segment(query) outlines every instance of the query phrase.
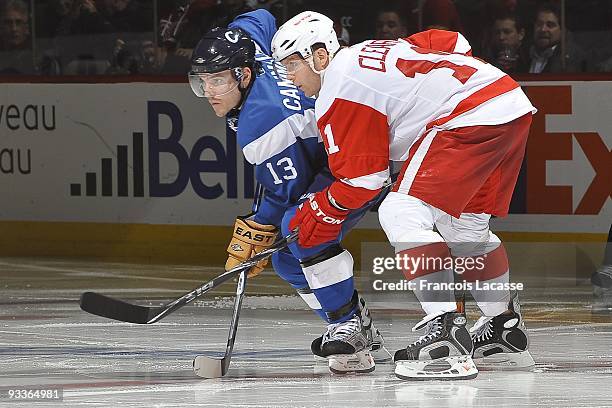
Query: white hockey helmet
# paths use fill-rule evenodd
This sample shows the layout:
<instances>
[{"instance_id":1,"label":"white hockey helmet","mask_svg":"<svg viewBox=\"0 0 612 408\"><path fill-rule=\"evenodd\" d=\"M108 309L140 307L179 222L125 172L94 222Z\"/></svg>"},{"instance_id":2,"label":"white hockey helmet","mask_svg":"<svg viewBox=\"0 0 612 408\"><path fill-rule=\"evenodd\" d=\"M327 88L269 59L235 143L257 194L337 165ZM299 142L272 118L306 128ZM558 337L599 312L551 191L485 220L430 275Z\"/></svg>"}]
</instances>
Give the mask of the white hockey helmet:
<instances>
[{"instance_id":1,"label":"white hockey helmet","mask_svg":"<svg viewBox=\"0 0 612 408\"><path fill-rule=\"evenodd\" d=\"M320 13L312 11L304 11L285 22L277 31L272 40L272 55L278 62L295 53L299 53L305 60L312 56L312 45L319 43L323 43L331 57L338 51L340 47L334 27L333 21L326 16Z\"/></svg>"}]
</instances>

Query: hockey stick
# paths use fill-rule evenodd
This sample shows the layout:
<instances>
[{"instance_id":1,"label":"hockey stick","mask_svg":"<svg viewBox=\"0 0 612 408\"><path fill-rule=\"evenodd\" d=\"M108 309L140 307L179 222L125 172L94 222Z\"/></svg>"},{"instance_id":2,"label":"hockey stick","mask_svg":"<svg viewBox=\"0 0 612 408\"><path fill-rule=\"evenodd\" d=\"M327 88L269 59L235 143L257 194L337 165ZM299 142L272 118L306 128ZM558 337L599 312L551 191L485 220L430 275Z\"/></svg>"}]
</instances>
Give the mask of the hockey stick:
<instances>
[{"instance_id":1,"label":"hockey stick","mask_svg":"<svg viewBox=\"0 0 612 408\"><path fill-rule=\"evenodd\" d=\"M261 261L268 258L273 254L285 248L297 239L298 232L294 231L271 246L231 269L205 283L173 301L158 307L153 307L137 305L113 298L94 292L86 292L81 295L80 302L81 309L92 314L120 321L141 324L152 324L184 306L242 272L247 271Z\"/></svg>"},{"instance_id":2,"label":"hockey stick","mask_svg":"<svg viewBox=\"0 0 612 408\"><path fill-rule=\"evenodd\" d=\"M193 362L193 368L196 375L205 378L217 378L225 375L228 370L235 341L239 317L241 307L246 287L247 275L248 271L243 271L240 276L237 287L236 296L230 328L224 356L220 359L207 356L196 356Z\"/></svg>"},{"instance_id":3,"label":"hockey stick","mask_svg":"<svg viewBox=\"0 0 612 408\"><path fill-rule=\"evenodd\" d=\"M196 356L193 362L194 373L198 376L205 378L218 378L225 375L229 367L236 336L240 312L242 303L246 288L246 283L248 275L248 271L246 270L241 273L237 286L233 312L224 356L220 359L206 356ZM258 210L264 195L264 190L262 185L258 183L256 191L254 203L252 209L254 214Z\"/></svg>"}]
</instances>

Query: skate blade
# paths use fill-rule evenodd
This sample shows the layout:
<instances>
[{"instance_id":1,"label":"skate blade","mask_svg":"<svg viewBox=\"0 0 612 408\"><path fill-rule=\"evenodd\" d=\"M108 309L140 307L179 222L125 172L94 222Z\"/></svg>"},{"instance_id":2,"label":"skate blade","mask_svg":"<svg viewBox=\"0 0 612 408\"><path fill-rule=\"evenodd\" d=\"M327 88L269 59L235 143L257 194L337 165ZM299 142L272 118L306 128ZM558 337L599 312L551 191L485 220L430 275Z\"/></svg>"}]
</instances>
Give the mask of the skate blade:
<instances>
[{"instance_id":1,"label":"skate blade","mask_svg":"<svg viewBox=\"0 0 612 408\"><path fill-rule=\"evenodd\" d=\"M371 349L370 353L376 364L384 363L388 363L392 361L393 356L383 345L382 347L375 349ZM328 358L320 356L313 354L313 358L315 363L319 364L328 363Z\"/></svg>"},{"instance_id":2,"label":"skate blade","mask_svg":"<svg viewBox=\"0 0 612 408\"><path fill-rule=\"evenodd\" d=\"M474 361L479 369L482 369L488 371L498 371L529 370L535 366L535 362L528 350L525 351L514 353L497 353L489 356L474 358Z\"/></svg>"},{"instance_id":3,"label":"skate blade","mask_svg":"<svg viewBox=\"0 0 612 408\"><path fill-rule=\"evenodd\" d=\"M396 362L395 374L398 378L406 380L415 381L448 380L464 380L476 378L478 371L471 357L467 356L461 356L447 357L434 360L404 360Z\"/></svg>"},{"instance_id":4,"label":"skate blade","mask_svg":"<svg viewBox=\"0 0 612 408\"><path fill-rule=\"evenodd\" d=\"M392 361L393 356L388 350L382 343L374 343L370 349L370 353L374 359L375 363L386 363Z\"/></svg>"},{"instance_id":5,"label":"skate blade","mask_svg":"<svg viewBox=\"0 0 612 408\"><path fill-rule=\"evenodd\" d=\"M353 354L347 355L330 355L328 358L328 367L331 372L337 374L364 373L368 373L375 370L375 362L369 351L364 351Z\"/></svg>"}]
</instances>

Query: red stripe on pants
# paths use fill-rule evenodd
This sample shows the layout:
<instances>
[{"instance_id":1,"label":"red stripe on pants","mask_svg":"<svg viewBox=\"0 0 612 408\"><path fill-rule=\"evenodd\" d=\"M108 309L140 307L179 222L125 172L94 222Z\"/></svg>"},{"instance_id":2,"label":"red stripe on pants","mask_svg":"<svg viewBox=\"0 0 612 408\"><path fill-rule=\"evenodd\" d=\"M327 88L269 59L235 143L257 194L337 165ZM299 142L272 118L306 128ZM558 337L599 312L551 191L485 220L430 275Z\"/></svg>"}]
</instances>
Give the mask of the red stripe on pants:
<instances>
[{"instance_id":1,"label":"red stripe on pants","mask_svg":"<svg viewBox=\"0 0 612 408\"><path fill-rule=\"evenodd\" d=\"M466 259L470 258L474 260L474 265L483 265L482 268L478 266L473 268L466 269L466 271L461 274L461 278L469 282L492 280L505 274L509 268L509 264L507 254L504 245L500 244L496 249L486 254L480 256L459 258L457 259Z\"/></svg>"}]
</instances>

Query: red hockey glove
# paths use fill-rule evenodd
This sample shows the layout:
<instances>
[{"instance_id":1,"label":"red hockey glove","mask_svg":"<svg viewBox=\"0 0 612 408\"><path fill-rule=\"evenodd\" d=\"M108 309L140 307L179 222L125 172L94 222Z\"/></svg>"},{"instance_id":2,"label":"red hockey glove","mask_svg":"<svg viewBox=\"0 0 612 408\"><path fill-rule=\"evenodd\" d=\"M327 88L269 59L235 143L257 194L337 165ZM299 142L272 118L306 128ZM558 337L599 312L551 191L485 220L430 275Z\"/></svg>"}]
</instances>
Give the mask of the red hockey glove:
<instances>
[{"instance_id":1,"label":"red hockey glove","mask_svg":"<svg viewBox=\"0 0 612 408\"><path fill-rule=\"evenodd\" d=\"M305 248L316 246L335 239L339 234L341 229L342 223L349 214L349 210L340 209L331 204L328 195L327 189L313 195L306 201L299 206L294 217L290 220L289 227L292 230L299 226L299 232L298 241L299 245Z\"/></svg>"}]
</instances>

